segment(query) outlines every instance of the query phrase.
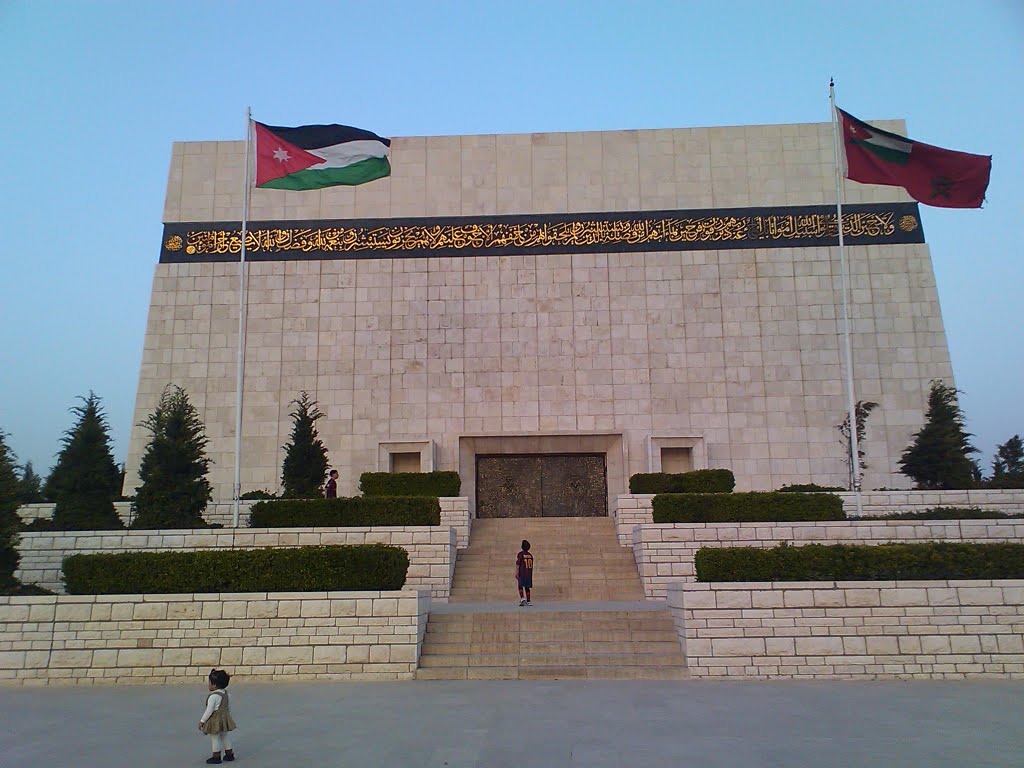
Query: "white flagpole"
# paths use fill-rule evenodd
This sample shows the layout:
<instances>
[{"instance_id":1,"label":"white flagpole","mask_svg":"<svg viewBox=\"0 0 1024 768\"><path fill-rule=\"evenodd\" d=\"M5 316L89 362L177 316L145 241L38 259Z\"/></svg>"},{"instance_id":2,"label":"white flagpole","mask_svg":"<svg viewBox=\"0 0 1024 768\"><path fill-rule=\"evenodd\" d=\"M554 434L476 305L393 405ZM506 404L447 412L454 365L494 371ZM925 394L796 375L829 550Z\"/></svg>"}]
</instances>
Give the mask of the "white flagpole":
<instances>
[{"instance_id":1,"label":"white flagpole","mask_svg":"<svg viewBox=\"0 0 1024 768\"><path fill-rule=\"evenodd\" d=\"M235 427L236 435L233 495L233 526L238 529L240 513L242 434L242 417L244 382L246 313L247 303L247 273L246 250L247 228L251 193L250 176L252 133L251 107L247 107L244 167L244 185L239 274L239 319L236 387L236 420Z\"/></svg>"},{"instance_id":2,"label":"white flagpole","mask_svg":"<svg viewBox=\"0 0 1024 768\"><path fill-rule=\"evenodd\" d=\"M830 78L829 93L833 127L838 239L841 273L841 282L843 317L843 342L845 365L850 440L849 446L852 475L858 517L862 517L861 481L854 387L854 383L850 334L850 317L848 295L847 261L845 255L842 210L842 177L840 167L838 123L834 95L834 81Z\"/></svg>"}]
</instances>

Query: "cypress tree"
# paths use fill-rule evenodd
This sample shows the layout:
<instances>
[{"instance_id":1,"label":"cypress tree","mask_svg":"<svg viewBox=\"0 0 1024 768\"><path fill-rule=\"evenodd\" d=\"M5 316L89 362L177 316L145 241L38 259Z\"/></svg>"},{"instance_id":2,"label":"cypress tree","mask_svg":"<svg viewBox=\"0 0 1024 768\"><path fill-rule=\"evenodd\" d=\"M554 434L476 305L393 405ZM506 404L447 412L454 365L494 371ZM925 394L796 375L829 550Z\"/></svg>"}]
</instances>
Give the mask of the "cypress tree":
<instances>
[{"instance_id":1,"label":"cypress tree","mask_svg":"<svg viewBox=\"0 0 1024 768\"><path fill-rule=\"evenodd\" d=\"M957 390L935 379L931 384L925 425L914 437L913 443L905 450L899 463L902 473L916 482L918 488L928 490L946 490L971 488L974 484L975 465L969 454L978 452L970 442L971 434L965 431L963 416L957 400Z\"/></svg>"},{"instance_id":2,"label":"cypress tree","mask_svg":"<svg viewBox=\"0 0 1024 768\"><path fill-rule=\"evenodd\" d=\"M11 591L18 583L14 577L19 561L19 554L17 548L17 531L20 521L17 512L19 506L18 493L18 479L15 472L14 457L6 443L6 434L0 429L0 594Z\"/></svg>"},{"instance_id":3,"label":"cypress tree","mask_svg":"<svg viewBox=\"0 0 1024 768\"><path fill-rule=\"evenodd\" d=\"M62 440L63 448L46 484L47 496L56 502L53 518L53 526L59 530L103 530L123 528L112 501L120 494L119 482L120 476L111 451L108 424L98 396L91 392L87 398L80 398L84 403L71 409L78 417L77 423L66 432Z\"/></svg>"},{"instance_id":4,"label":"cypress tree","mask_svg":"<svg viewBox=\"0 0 1024 768\"><path fill-rule=\"evenodd\" d=\"M20 504L30 504L44 502L44 497L42 491L42 479L35 473L31 460L24 465L21 479L19 481L19 485L18 496Z\"/></svg>"},{"instance_id":5,"label":"cypress tree","mask_svg":"<svg viewBox=\"0 0 1024 768\"><path fill-rule=\"evenodd\" d=\"M318 436L315 422L325 415L318 410L316 401L310 399L309 394L303 390L299 399L291 401L297 407L290 414L293 418L293 427L289 442L284 446L285 454L282 469L283 498L319 498L328 466L327 450Z\"/></svg>"},{"instance_id":6,"label":"cypress tree","mask_svg":"<svg viewBox=\"0 0 1024 768\"><path fill-rule=\"evenodd\" d=\"M206 476L210 462L205 453L207 443L202 422L183 389L169 385L163 392L157 408L142 424L152 435L141 460L139 473L142 483L135 494L138 515L132 527L146 529L207 527L202 514L212 495L212 488Z\"/></svg>"},{"instance_id":7,"label":"cypress tree","mask_svg":"<svg viewBox=\"0 0 1024 768\"><path fill-rule=\"evenodd\" d=\"M992 463L993 475L990 485L995 488L1024 488L1024 443L1020 435L1015 435L1003 444L997 446L994 458Z\"/></svg>"}]
</instances>

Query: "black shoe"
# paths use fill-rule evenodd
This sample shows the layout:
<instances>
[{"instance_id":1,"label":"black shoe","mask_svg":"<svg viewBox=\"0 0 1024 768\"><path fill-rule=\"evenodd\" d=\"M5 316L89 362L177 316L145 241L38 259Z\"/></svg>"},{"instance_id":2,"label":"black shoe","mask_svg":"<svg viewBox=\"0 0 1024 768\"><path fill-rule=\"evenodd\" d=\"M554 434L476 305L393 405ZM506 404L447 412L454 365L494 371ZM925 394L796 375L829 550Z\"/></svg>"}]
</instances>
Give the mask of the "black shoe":
<instances>
[{"instance_id":1,"label":"black shoe","mask_svg":"<svg viewBox=\"0 0 1024 768\"><path fill-rule=\"evenodd\" d=\"M234 755L233 750L225 750L223 757L223 762L230 762L236 760Z\"/></svg>"},{"instance_id":2,"label":"black shoe","mask_svg":"<svg viewBox=\"0 0 1024 768\"><path fill-rule=\"evenodd\" d=\"M208 764L221 764L223 759L218 755L216 756L212 756L205 761Z\"/></svg>"}]
</instances>

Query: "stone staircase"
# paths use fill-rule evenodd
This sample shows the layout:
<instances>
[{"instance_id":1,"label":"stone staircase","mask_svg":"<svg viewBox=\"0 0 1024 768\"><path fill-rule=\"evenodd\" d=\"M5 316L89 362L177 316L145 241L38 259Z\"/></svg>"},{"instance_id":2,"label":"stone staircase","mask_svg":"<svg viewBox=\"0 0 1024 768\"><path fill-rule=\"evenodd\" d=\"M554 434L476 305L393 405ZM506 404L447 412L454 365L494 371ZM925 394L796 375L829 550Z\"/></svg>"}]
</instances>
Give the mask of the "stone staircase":
<instances>
[{"instance_id":1,"label":"stone staircase","mask_svg":"<svg viewBox=\"0 0 1024 768\"><path fill-rule=\"evenodd\" d=\"M525 518L474 520L470 547L458 554L450 604L434 607L429 618L417 675L417 679L677 679L685 676L684 661L670 614L664 605L645 600L631 551L619 545L610 518ZM515 555L523 538L530 540L535 558L533 606L519 608L514 575Z\"/></svg>"},{"instance_id":2,"label":"stone staircase","mask_svg":"<svg viewBox=\"0 0 1024 768\"><path fill-rule=\"evenodd\" d=\"M542 518L482 519L474 521L469 548L458 553L450 602L516 602L515 559L523 539L528 539L535 559L533 601L538 604L553 601L576 600L592 601L611 600L642 600L644 594L631 550L618 544L613 522L609 517L588 517L584 518Z\"/></svg>"}]
</instances>

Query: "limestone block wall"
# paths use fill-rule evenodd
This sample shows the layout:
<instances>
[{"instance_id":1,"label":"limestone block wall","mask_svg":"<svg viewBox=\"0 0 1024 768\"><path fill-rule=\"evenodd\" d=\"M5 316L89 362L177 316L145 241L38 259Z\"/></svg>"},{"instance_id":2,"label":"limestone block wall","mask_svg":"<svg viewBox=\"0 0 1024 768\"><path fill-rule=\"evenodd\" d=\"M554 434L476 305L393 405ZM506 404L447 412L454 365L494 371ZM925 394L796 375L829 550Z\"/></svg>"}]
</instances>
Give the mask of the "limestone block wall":
<instances>
[{"instance_id":1,"label":"limestone block wall","mask_svg":"<svg viewBox=\"0 0 1024 768\"><path fill-rule=\"evenodd\" d=\"M885 677L928 678L996 677L1024 679L1024 580L867 582L673 583L667 597L691 675L698 677L872 678Z\"/></svg>"},{"instance_id":2,"label":"limestone block wall","mask_svg":"<svg viewBox=\"0 0 1024 768\"><path fill-rule=\"evenodd\" d=\"M453 526L458 530L458 547L463 548L468 546L471 522L468 497L449 497L440 499L441 515L441 527ZM209 502L203 516L207 523L220 525L226 528L233 528L234 506L233 502ZM54 503L40 503L21 506L17 512L24 522L29 523L36 519L52 519L55 507ZM248 500L239 502L239 527L248 527L251 508L257 501ZM115 509L122 521L128 526L132 522L131 502L115 502Z\"/></svg>"},{"instance_id":3,"label":"limestone block wall","mask_svg":"<svg viewBox=\"0 0 1024 768\"><path fill-rule=\"evenodd\" d=\"M973 490L969 491L899 491L862 493L862 507L865 518L897 512L920 512L937 507L975 507L1010 514L1024 514L1024 490ZM619 496L613 513L620 544L630 546L633 540L633 528L638 525L653 524L652 494L630 494ZM837 493L843 500L844 510L848 516L856 516L855 496L851 493Z\"/></svg>"},{"instance_id":4,"label":"limestone block wall","mask_svg":"<svg viewBox=\"0 0 1024 768\"><path fill-rule=\"evenodd\" d=\"M408 552L410 561L405 589L425 589L437 600L447 602L455 564L456 534L452 527L402 527L342 528L280 528L213 530L42 532L26 532L21 534L19 549L21 560L15 575L24 583L35 584L57 592L64 592L60 577L63 558L71 554L109 553L131 551L187 551L207 549L243 549L327 545L383 543L402 547Z\"/></svg>"},{"instance_id":5,"label":"limestone block wall","mask_svg":"<svg viewBox=\"0 0 1024 768\"><path fill-rule=\"evenodd\" d=\"M695 579L694 560L697 551L703 547L727 547L742 546L770 548L784 541L796 546L813 543L828 544L874 544L900 542L908 543L933 541L994 543L999 542L1024 541L1024 519L1001 520L899 521L868 521L864 520L804 523L653 524L638 526L634 532L633 552L647 597L664 598L671 583L682 581L691 582Z\"/></svg>"},{"instance_id":6,"label":"limestone block wall","mask_svg":"<svg viewBox=\"0 0 1024 768\"><path fill-rule=\"evenodd\" d=\"M862 511L865 517L882 515L894 512L920 512L937 507L972 507L1012 514L1024 514L1024 490L1004 489L980 489L976 490L933 491L872 491L861 494ZM844 510L848 516L856 516L856 502L854 493L837 493L843 500Z\"/></svg>"},{"instance_id":7,"label":"limestone block wall","mask_svg":"<svg viewBox=\"0 0 1024 768\"><path fill-rule=\"evenodd\" d=\"M213 666L229 668L237 680L305 679L410 679L415 673L430 606L429 591L405 589L400 591L18 597L0 597L0 685L71 685L159 683L195 683Z\"/></svg>"}]
</instances>

